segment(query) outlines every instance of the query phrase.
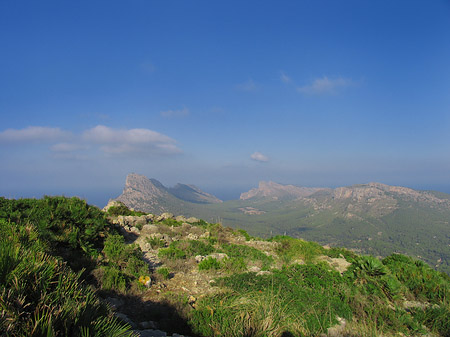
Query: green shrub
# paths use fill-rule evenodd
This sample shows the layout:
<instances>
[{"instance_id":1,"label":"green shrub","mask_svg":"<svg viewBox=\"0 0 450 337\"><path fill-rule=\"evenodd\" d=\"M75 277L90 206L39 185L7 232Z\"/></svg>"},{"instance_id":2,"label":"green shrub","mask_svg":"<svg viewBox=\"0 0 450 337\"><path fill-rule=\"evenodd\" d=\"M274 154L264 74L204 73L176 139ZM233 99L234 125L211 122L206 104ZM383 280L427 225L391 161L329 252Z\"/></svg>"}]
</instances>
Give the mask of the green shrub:
<instances>
[{"instance_id":1,"label":"green shrub","mask_svg":"<svg viewBox=\"0 0 450 337\"><path fill-rule=\"evenodd\" d=\"M162 268L158 268L156 271L163 279L168 280L170 277L170 273L169 269L165 267L160 267Z\"/></svg>"},{"instance_id":2,"label":"green shrub","mask_svg":"<svg viewBox=\"0 0 450 337\"><path fill-rule=\"evenodd\" d=\"M108 209L107 214L113 216L120 216L118 215L127 216L139 216L148 214L144 212L130 210L126 205L120 202L119 201L120 205L116 206L112 206Z\"/></svg>"},{"instance_id":3,"label":"green shrub","mask_svg":"<svg viewBox=\"0 0 450 337\"><path fill-rule=\"evenodd\" d=\"M250 241L253 237L248 234L248 232L242 229L239 229L234 232L238 234L238 235L242 235L247 240L245 241Z\"/></svg>"},{"instance_id":4,"label":"green shrub","mask_svg":"<svg viewBox=\"0 0 450 337\"><path fill-rule=\"evenodd\" d=\"M221 261L223 270L231 274L236 273L240 273L247 270L247 265L245 262L243 257L233 257L231 258L226 258Z\"/></svg>"},{"instance_id":5,"label":"green shrub","mask_svg":"<svg viewBox=\"0 0 450 337\"><path fill-rule=\"evenodd\" d=\"M188 241L189 245L187 249L187 253L189 256L193 256L200 255L205 256L214 252L215 248L209 242L207 243L203 241L199 240L190 240Z\"/></svg>"},{"instance_id":6,"label":"green shrub","mask_svg":"<svg viewBox=\"0 0 450 337\"><path fill-rule=\"evenodd\" d=\"M109 235L105 241L104 252L107 259L107 265L103 267L102 287L106 289L114 289L123 292L127 289L131 281L137 280L141 276L149 276L148 264L143 259L143 253L137 245L125 244L124 239L121 235Z\"/></svg>"},{"instance_id":7,"label":"green shrub","mask_svg":"<svg viewBox=\"0 0 450 337\"><path fill-rule=\"evenodd\" d=\"M357 255L353 252L344 248L340 248L334 247L325 251L326 255L332 258L340 258L344 257L346 260L351 261L357 257Z\"/></svg>"},{"instance_id":8,"label":"green shrub","mask_svg":"<svg viewBox=\"0 0 450 337\"><path fill-rule=\"evenodd\" d=\"M207 257L207 258L201 261L198 265L199 270L209 270L213 269L217 270L221 268L221 263L215 258L211 257Z\"/></svg>"},{"instance_id":9,"label":"green shrub","mask_svg":"<svg viewBox=\"0 0 450 337\"><path fill-rule=\"evenodd\" d=\"M187 255L186 252L178 248L177 248L171 244L168 248L163 248L159 250L158 255L161 258L166 258L174 260L175 259L186 259Z\"/></svg>"},{"instance_id":10,"label":"green shrub","mask_svg":"<svg viewBox=\"0 0 450 337\"><path fill-rule=\"evenodd\" d=\"M84 285L80 279L80 273L76 274L65 264L56 258L45 253L35 228L14 223L0 220L0 265L9 267L0 269L0 301L1 305L0 334L7 336L80 336L84 335L107 336L132 336L130 328L117 321L109 310L96 296L94 292Z\"/></svg>"},{"instance_id":11,"label":"green shrub","mask_svg":"<svg viewBox=\"0 0 450 337\"><path fill-rule=\"evenodd\" d=\"M434 270L423 262L400 254L393 254L383 259L382 263L389 268L399 281L403 283L414 297L422 301L429 301L433 303L439 303L442 301L450 301L450 283L448 280L448 276Z\"/></svg>"},{"instance_id":12,"label":"green shrub","mask_svg":"<svg viewBox=\"0 0 450 337\"><path fill-rule=\"evenodd\" d=\"M147 236L146 240L148 244L149 244L152 249L156 249L160 248L165 247L166 243L165 240L159 238L153 237L148 238Z\"/></svg>"},{"instance_id":13,"label":"green shrub","mask_svg":"<svg viewBox=\"0 0 450 337\"><path fill-rule=\"evenodd\" d=\"M316 257L320 255L324 255L326 251L323 247L316 243L293 238L286 236L276 236L268 240L274 242L280 243L277 249L277 253L284 263L288 264L297 259L301 259L307 262L312 262Z\"/></svg>"},{"instance_id":14,"label":"green shrub","mask_svg":"<svg viewBox=\"0 0 450 337\"><path fill-rule=\"evenodd\" d=\"M130 280L117 266L109 265L102 268L103 272L102 283L102 288L106 290L116 290L123 293L127 290L127 285Z\"/></svg>"},{"instance_id":15,"label":"green shrub","mask_svg":"<svg viewBox=\"0 0 450 337\"><path fill-rule=\"evenodd\" d=\"M336 316L348 319L352 318L352 310L346 302L342 291L345 287L346 283L339 273L330 269L326 264L295 265L278 270L273 270L271 275L258 275L254 273L233 274L227 277L218 279L216 283L218 287L226 287L231 292L206 298L199 305L199 312L194 312L194 320L200 326L199 331L205 335L211 334L211 331L219 331L221 335L234 336L246 336L253 329L256 336L263 336L270 335L279 336L284 332L289 332L296 335L316 336L326 332L327 328L337 323Z\"/></svg>"},{"instance_id":16,"label":"green shrub","mask_svg":"<svg viewBox=\"0 0 450 337\"><path fill-rule=\"evenodd\" d=\"M259 250L255 248L243 245L238 245L234 244L224 243L221 247L220 251L227 254L231 258L242 258L246 261L258 262L263 270L268 270L274 261L272 257L265 254Z\"/></svg>"},{"instance_id":17,"label":"green shrub","mask_svg":"<svg viewBox=\"0 0 450 337\"><path fill-rule=\"evenodd\" d=\"M160 223L170 227L172 226L174 227L178 227L182 225L182 222L178 221L174 220L176 219L168 218L170 219L165 219L161 221L160 222Z\"/></svg>"},{"instance_id":18,"label":"green shrub","mask_svg":"<svg viewBox=\"0 0 450 337\"><path fill-rule=\"evenodd\" d=\"M99 248L101 248L103 243L103 238L109 230L109 224L106 220L103 212L96 207L88 205L85 201L78 198L52 197L47 196L42 199L27 199L11 200L0 197L0 218L4 219L8 222L13 222L23 226L30 226L36 229L39 238L48 243L54 251L58 254L70 248L73 250L86 256L97 256Z\"/></svg>"}]
</instances>

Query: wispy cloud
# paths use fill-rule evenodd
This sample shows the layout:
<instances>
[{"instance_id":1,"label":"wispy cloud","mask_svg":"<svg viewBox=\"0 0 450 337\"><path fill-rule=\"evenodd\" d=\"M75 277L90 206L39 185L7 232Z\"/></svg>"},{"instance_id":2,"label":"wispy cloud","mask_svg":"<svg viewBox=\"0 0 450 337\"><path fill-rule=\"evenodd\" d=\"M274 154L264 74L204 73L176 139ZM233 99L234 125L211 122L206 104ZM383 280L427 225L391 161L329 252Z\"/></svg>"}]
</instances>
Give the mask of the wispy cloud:
<instances>
[{"instance_id":1,"label":"wispy cloud","mask_svg":"<svg viewBox=\"0 0 450 337\"><path fill-rule=\"evenodd\" d=\"M340 77L339 78L331 79L325 76L324 77L315 79L311 84L300 87L297 88L297 91L301 93L310 95L323 94L335 94L340 90L355 84L353 80Z\"/></svg>"},{"instance_id":2,"label":"wispy cloud","mask_svg":"<svg viewBox=\"0 0 450 337\"><path fill-rule=\"evenodd\" d=\"M184 117L189 115L190 113L189 109L185 107L181 108L183 109L175 110L171 110L161 111L160 114L162 117L169 118Z\"/></svg>"},{"instance_id":3,"label":"wispy cloud","mask_svg":"<svg viewBox=\"0 0 450 337\"><path fill-rule=\"evenodd\" d=\"M280 72L280 80L284 83L288 84L292 83L292 79L287 75L283 72Z\"/></svg>"},{"instance_id":4,"label":"wispy cloud","mask_svg":"<svg viewBox=\"0 0 450 337\"><path fill-rule=\"evenodd\" d=\"M0 144L20 144L24 145L34 143L46 143L50 146L49 150L58 157L61 157L73 155L78 158L85 155L91 155L95 156L99 151L108 154L117 154L130 155L134 154L143 155L164 155L177 154L182 152L178 147L175 140L165 135L152 130L142 128L130 129L115 129L102 125L98 125L79 134L72 134L71 132L56 128L33 126L23 129L8 129L0 132Z\"/></svg>"},{"instance_id":5,"label":"wispy cloud","mask_svg":"<svg viewBox=\"0 0 450 337\"><path fill-rule=\"evenodd\" d=\"M269 158L265 155L259 152L255 152L249 157L253 160L261 162L268 162L269 160Z\"/></svg>"},{"instance_id":6,"label":"wispy cloud","mask_svg":"<svg viewBox=\"0 0 450 337\"><path fill-rule=\"evenodd\" d=\"M248 80L244 82L237 85L236 88L241 91L251 92L253 91L257 91L259 87L259 85L252 79L248 79Z\"/></svg>"},{"instance_id":7,"label":"wispy cloud","mask_svg":"<svg viewBox=\"0 0 450 337\"><path fill-rule=\"evenodd\" d=\"M32 126L22 129L8 129L0 132L0 142L17 143L36 142L45 142L60 141L69 138L71 134L70 132L61 130L60 128L45 127L37 126Z\"/></svg>"},{"instance_id":8,"label":"wispy cloud","mask_svg":"<svg viewBox=\"0 0 450 337\"><path fill-rule=\"evenodd\" d=\"M82 135L82 139L86 142L100 145L100 149L105 153L110 154L134 154L138 153L147 154L172 154L181 153L181 151L176 145L176 141L169 137L158 132L147 129L115 129L100 125L85 131Z\"/></svg>"},{"instance_id":9,"label":"wispy cloud","mask_svg":"<svg viewBox=\"0 0 450 337\"><path fill-rule=\"evenodd\" d=\"M86 145L74 143L67 143L63 142L65 143L58 143L54 145L50 148L52 152L59 153L67 153L81 150L85 150L89 147Z\"/></svg>"}]
</instances>

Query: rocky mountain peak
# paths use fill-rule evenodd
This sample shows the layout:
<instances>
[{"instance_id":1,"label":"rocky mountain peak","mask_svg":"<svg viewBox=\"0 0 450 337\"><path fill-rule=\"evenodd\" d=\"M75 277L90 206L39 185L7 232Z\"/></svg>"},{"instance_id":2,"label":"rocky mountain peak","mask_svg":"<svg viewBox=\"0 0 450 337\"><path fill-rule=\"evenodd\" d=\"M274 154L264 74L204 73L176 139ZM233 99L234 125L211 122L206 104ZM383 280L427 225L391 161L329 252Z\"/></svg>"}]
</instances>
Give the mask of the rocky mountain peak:
<instances>
[{"instance_id":1,"label":"rocky mountain peak","mask_svg":"<svg viewBox=\"0 0 450 337\"><path fill-rule=\"evenodd\" d=\"M172 212L178 210L186 204L186 202L200 204L221 203L222 201L214 196L203 191L194 185L178 184L172 188L165 187L162 183L155 179L150 179L143 175L132 173L127 176L125 186L121 195L114 200L123 202L127 206L136 210L155 213Z\"/></svg>"},{"instance_id":2,"label":"rocky mountain peak","mask_svg":"<svg viewBox=\"0 0 450 337\"><path fill-rule=\"evenodd\" d=\"M166 194L167 190L162 183L155 179L150 179L144 176L139 174L132 173L127 176L125 185L124 189L124 193L132 191L140 192L146 194L160 195L161 196Z\"/></svg>"},{"instance_id":3,"label":"rocky mountain peak","mask_svg":"<svg viewBox=\"0 0 450 337\"><path fill-rule=\"evenodd\" d=\"M250 191L241 194L240 199L245 200L255 198L271 198L276 200L280 198L301 198L309 196L325 188L318 188L300 187L292 185L284 185L270 181L260 181L258 187L250 190Z\"/></svg>"}]
</instances>

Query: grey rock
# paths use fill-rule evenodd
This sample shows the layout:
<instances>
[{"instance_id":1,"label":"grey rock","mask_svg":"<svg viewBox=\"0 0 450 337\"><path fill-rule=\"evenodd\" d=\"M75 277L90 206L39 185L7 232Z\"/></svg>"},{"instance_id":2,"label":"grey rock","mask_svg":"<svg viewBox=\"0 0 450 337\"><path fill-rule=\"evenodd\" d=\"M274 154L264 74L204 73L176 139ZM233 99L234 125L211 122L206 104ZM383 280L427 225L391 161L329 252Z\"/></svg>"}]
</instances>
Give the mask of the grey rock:
<instances>
[{"instance_id":1,"label":"grey rock","mask_svg":"<svg viewBox=\"0 0 450 337\"><path fill-rule=\"evenodd\" d=\"M160 221L168 219L171 219L175 216L171 213L166 212L164 213L163 213L159 216L157 217L157 221Z\"/></svg>"},{"instance_id":2,"label":"grey rock","mask_svg":"<svg viewBox=\"0 0 450 337\"><path fill-rule=\"evenodd\" d=\"M129 324L130 325L132 329L136 329L137 327L136 323L135 323L125 314L118 312L114 314L116 315L115 316L124 322Z\"/></svg>"},{"instance_id":3,"label":"grey rock","mask_svg":"<svg viewBox=\"0 0 450 337\"><path fill-rule=\"evenodd\" d=\"M218 261L222 261L223 259L228 258L228 255L224 253L213 253L211 254L210 254L206 257L211 257L217 259Z\"/></svg>"},{"instance_id":4,"label":"grey rock","mask_svg":"<svg viewBox=\"0 0 450 337\"><path fill-rule=\"evenodd\" d=\"M181 215L176 217L175 216L175 220L179 222L186 222L187 218Z\"/></svg>"},{"instance_id":5,"label":"grey rock","mask_svg":"<svg viewBox=\"0 0 450 337\"><path fill-rule=\"evenodd\" d=\"M106 300L106 302L108 302L112 308L113 309L115 310L123 306L124 302L120 299L112 297L107 297Z\"/></svg>"},{"instance_id":6,"label":"grey rock","mask_svg":"<svg viewBox=\"0 0 450 337\"><path fill-rule=\"evenodd\" d=\"M260 268L256 266L253 266L249 268L248 269L249 272L253 272L257 273L261 271L261 270Z\"/></svg>"},{"instance_id":7,"label":"grey rock","mask_svg":"<svg viewBox=\"0 0 450 337\"><path fill-rule=\"evenodd\" d=\"M147 329L157 329L156 323L153 321L144 321L139 323L139 327L144 330Z\"/></svg>"},{"instance_id":8,"label":"grey rock","mask_svg":"<svg viewBox=\"0 0 450 337\"><path fill-rule=\"evenodd\" d=\"M145 224L147 225L144 225L141 231L142 232L146 234L152 233L156 233L158 231L158 227L155 225L149 224Z\"/></svg>"},{"instance_id":9,"label":"grey rock","mask_svg":"<svg viewBox=\"0 0 450 337\"><path fill-rule=\"evenodd\" d=\"M134 332L138 334L138 336L143 337L167 337L167 333L163 331L159 330L151 329L146 329L144 330L135 330Z\"/></svg>"}]
</instances>

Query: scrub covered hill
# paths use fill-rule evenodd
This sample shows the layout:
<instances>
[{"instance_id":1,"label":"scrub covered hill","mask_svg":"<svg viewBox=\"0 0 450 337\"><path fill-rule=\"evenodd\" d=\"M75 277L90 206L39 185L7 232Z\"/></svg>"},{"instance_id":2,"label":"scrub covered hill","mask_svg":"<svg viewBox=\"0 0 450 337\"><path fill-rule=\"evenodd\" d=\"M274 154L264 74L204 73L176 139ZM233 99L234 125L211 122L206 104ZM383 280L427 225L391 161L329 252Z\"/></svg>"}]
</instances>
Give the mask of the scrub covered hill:
<instances>
[{"instance_id":1,"label":"scrub covered hill","mask_svg":"<svg viewBox=\"0 0 450 337\"><path fill-rule=\"evenodd\" d=\"M192 218L137 213L117 204L104 212L76 198L46 197L39 200L30 199L12 200L0 198L0 291L1 297L0 334L8 336L121 336L130 335L153 336L164 331L169 334L181 333L192 336L390 336L398 335L450 336L450 280L448 275L435 271L425 263L397 253L380 260L370 256L361 256L342 248L327 249L316 243L279 235L266 240L251 237L246 232ZM120 323L112 312L128 324Z\"/></svg>"},{"instance_id":2,"label":"scrub covered hill","mask_svg":"<svg viewBox=\"0 0 450 337\"><path fill-rule=\"evenodd\" d=\"M286 235L318 242L323 245L342 246L356 250L361 253L384 257L393 253L401 253L416 257L442 271L450 274L450 195L431 191L419 191L408 188L377 183L371 183L335 188L313 188L279 184L272 182L261 182L258 187L241 194L241 199L222 202L213 202L214 198L209 198L210 202L193 202L194 196L188 198L186 193L181 199L174 195L158 181L141 175L131 174L127 177L124 192L116 199L123 202L129 207L142 211L159 213L166 212L188 216L195 216L213 222L220 222L224 225L247 230L250 234L266 238L276 235Z\"/></svg>"}]
</instances>

